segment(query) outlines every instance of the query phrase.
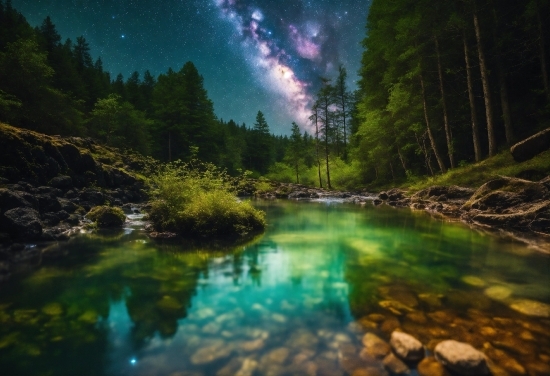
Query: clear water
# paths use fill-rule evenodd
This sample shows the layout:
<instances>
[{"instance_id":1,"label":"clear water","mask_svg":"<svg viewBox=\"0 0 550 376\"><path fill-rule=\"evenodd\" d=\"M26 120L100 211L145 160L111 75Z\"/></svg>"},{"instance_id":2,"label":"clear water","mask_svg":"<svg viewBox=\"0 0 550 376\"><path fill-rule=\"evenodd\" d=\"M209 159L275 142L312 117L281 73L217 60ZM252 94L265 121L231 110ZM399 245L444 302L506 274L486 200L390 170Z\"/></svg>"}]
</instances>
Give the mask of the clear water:
<instances>
[{"instance_id":1,"label":"clear water","mask_svg":"<svg viewBox=\"0 0 550 376\"><path fill-rule=\"evenodd\" d=\"M264 235L237 249L212 250L197 246L160 243L148 239L137 221L124 231L82 235L49 248L45 254L64 257L46 258L34 271L20 274L0 286L0 374L11 375L332 375L387 375L382 362L364 355L362 337L369 331L386 341L396 327L415 336L431 350L443 338L467 342L484 351L491 360L494 374L507 375L521 374L542 375L550 374L550 323L546 316L550 301L550 258L521 244L475 231L463 225L432 220L426 214L388 208L362 207L337 203L280 201L255 203L267 212L269 227Z\"/></svg>"}]
</instances>

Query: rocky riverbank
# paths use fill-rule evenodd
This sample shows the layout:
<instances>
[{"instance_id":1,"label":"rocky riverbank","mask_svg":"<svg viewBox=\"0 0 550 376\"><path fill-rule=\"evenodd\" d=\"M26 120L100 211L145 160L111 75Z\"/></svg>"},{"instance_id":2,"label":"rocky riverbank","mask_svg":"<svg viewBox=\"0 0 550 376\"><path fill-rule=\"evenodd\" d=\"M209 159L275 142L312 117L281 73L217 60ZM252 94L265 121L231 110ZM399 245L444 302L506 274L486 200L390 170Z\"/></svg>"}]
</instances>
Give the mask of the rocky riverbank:
<instances>
[{"instance_id":1,"label":"rocky riverbank","mask_svg":"<svg viewBox=\"0 0 550 376\"><path fill-rule=\"evenodd\" d=\"M527 242L545 252L550 252L550 176L538 181L532 181L509 177L500 177L487 182L477 189L454 186L433 186L414 193L399 189L394 189L377 193L362 191L349 192L331 191L294 184L270 182L272 190L255 193L259 197L269 199L276 198L326 200L338 200L363 205L387 205L398 208L408 208L425 211L437 217L450 220L458 220L480 228L499 231Z\"/></svg>"},{"instance_id":2,"label":"rocky riverbank","mask_svg":"<svg viewBox=\"0 0 550 376\"><path fill-rule=\"evenodd\" d=\"M143 202L147 197L144 187L144 181L137 172L146 166L147 161L137 154L120 152L119 150L99 145L92 140L74 137L66 138L45 135L0 124L0 280L7 278L14 267L40 257L40 244L67 239L85 224L85 216L93 207L105 205L124 207L129 214L135 206L131 203Z\"/></svg>"}]
</instances>

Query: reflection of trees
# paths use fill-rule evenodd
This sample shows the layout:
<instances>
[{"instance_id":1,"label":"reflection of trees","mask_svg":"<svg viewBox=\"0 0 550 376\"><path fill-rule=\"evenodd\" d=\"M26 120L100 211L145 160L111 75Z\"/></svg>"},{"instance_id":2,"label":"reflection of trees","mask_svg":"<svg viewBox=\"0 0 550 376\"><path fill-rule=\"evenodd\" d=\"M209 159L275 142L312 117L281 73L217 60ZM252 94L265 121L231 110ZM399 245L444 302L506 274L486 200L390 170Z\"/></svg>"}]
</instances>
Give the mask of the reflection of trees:
<instances>
[{"instance_id":1,"label":"reflection of trees","mask_svg":"<svg viewBox=\"0 0 550 376\"><path fill-rule=\"evenodd\" d=\"M170 257L162 257L150 261L154 263L152 272L151 265L141 264L144 270L135 271L136 275L150 274L150 278L129 278L125 282L132 293L126 300L128 311L134 324L132 335L136 347L140 347L146 339L151 338L157 330L163 338L174 336L178 327L177 320L187 317L187 310L191 305L191 299L195 294L198 276L207 269L206 260L201 263L188 263L184 260L174 265Z\"/></svg>"},{"instance_id":2,"label":"reflection of trees","mask_svg":"<svg viewBox=\"0 0 550 376\"><path fill-rule=\"evenodd\" d=\"M235 255L235 271L242 273L244 263L248 261L248 256L242 257L242 245L236 249L228 244L209 246L205 243L196 248L175 243L158 244L147 241L136 232L128 233L109 233L106 238L95 234L73 238L69 242L60 244L60 248L67 247L68 256L55 260L45 259L44 266L20 285L14 284L13 290L6 290L0 298L0 303L5 301L16 302L8 311L9 326L3 320L0 329L0 340L12 332L18 331L17 341L5 349L0 349L0 368L8 374L33 374L37 369L52 374L63 374L98 375L103 374L108 360L105 356L109 351L109 328L106 324L112 303L125 301L129 317L133 323L129 336L125 339L134 351L145 345L147 339L158 333L164 338L172 336L177 332L178 320L186 317L200 277L207 278L209 260L214 257L230 254ZM15 311L32 308L24 317ZM33 355L33 362L28 362L29 355Z\"/></svg>"}]
</instances>

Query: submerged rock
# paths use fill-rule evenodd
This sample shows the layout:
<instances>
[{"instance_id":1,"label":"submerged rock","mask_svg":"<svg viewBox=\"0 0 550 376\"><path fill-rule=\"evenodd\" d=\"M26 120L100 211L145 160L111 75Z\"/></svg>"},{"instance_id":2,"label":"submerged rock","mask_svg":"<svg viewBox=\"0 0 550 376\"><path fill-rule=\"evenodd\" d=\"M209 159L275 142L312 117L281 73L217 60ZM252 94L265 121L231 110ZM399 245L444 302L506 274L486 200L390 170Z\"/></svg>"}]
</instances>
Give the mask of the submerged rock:
<instances>
[{"instance_id":1,"label":"submerged rock","mask_svg":"<svg viewBox=\"0 0 550 376\"><path fill-rule=\"evenodd\" d=\"M489 371L485 355L467 343L460 342L453 340L447 340L442 342L441 342L435 347L434 351L436 359L442 364L458 374L467 376L472 375L488 375Z\"/></svg>"},{"instance_id":2,"label":"submerged rock","mask_svg":"<svg viewBox=\"0 0 550 376\"><path fill-rule=\"evenodd\" d=\"M546 318L550 317L550 305L540 302L532 300L526 299L520 299L522 300L517 300L510 304L510 308L511 308L519 312L529 316L542 317Z\"/></svg>"},{"instance_id":3,"label":"submerged rock","mask_svg":"<svg viewBox=\"0 0 550 376\"><path fill-rule=\"evenodd\" d=\"M362 340L362 342L365 347L362 352L366 355L379 359L383 359L391 350L390 345L379 337L372 333L366 333Z\"/></svg>"},{"instance_id":4,"label":"submerged rock","mask_svg":"<svg viewBox=\"0 0 550 376\"><path fill-rule=\"evenodd\" d=\"M390 345L397 356L406 361L415 362L421 360L424 356L424 348L421 342L412 336L406 333L394 331L391 335Z\"/></svg>"},{"instance_id":5,"label":"submerged rock","mask_svg":"<svg viewBox=\"0 0 550 376\"><path fill-rule=\"evenodd\" d=\"M383 364L386 369L393 375L406 375L410 373L410 370L406 364L404 363L392 353L389 353L383 360Z\"/></svg>"},{"instance_id":6,"label":"submerged rock","mask_svg":"<svg viewBox=\"0 0 550 376\"><path fill-rule=\"evenodd\" d=\"M486 289L485 288L484 294L488 297L495 300L500 301L506 300L512 293L512 291L510 288L503 286L492 286Z\"/></svg>"},{"instance_id":7,"label":"submerged rock","mask_svg":"<svg viewBox=\"0 0 550 376\"><path fill-rule=\"evenodd\" d=\"M449 376L448 371L444 368L442 364L437 361L434 357L427 357L420 362L417 367L417 371L420 376Z\"/></svg>"},{"instance_id":8,"label":"submerged rock","mask_svg":"<svg viewBox=\"0 0 550 376\"><path fill-rule=\"evenodd\" d=\"M191 363L195 365L201 365L210 363L221 359L226 358L231 354L232 348L226 344L223 340L215 340L209 345L201 348L194 353L191 357Z\"/></svg>"},{"instance_id":9,"label":"submerged rock","mask_svg":"<svg viewBox=\"0 0 550 376\"><path fill-rule=\"evenodd\" d=\"M465 276L464 275L461 279L463 282L469 285L476 287L484 287L486 284L486 282L482 279L478 277L469 275Z\"/></svg>"}]
</instances>

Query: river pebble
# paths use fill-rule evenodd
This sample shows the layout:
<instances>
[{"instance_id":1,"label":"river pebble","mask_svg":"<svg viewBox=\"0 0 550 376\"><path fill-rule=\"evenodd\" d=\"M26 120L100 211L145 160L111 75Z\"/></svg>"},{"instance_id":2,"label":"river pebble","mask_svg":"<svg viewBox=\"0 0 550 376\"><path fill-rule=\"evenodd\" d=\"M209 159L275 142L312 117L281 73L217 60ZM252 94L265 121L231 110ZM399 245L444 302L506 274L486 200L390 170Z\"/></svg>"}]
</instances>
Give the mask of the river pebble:
<instances>
[{"instance_id":1,"label":"river pebble","mask_svg":"<svg viewBox=\"0 0 550 376\"><path fill-rule=\"evenodd\" d=\"M487 365L487 360L484 354L471 346L471 345L453 340L447 340L439 343L435 348L434 352L437 360L450 369L460 375L486 375L490 373Z\"/></svg>"},{"instance_id":2,"label":"river pebble","mask_svg":"<svg viewBox=\"0 0 550 376\"><path fill-rule=\"evenodd\" d=\"M406 333L394 331L391 335L390 345L397 356L398 355L403 360L412 362L416 361L420 361L424 356L424 348L421 342L412 336Z\"/></svg>"}]
</instances>

